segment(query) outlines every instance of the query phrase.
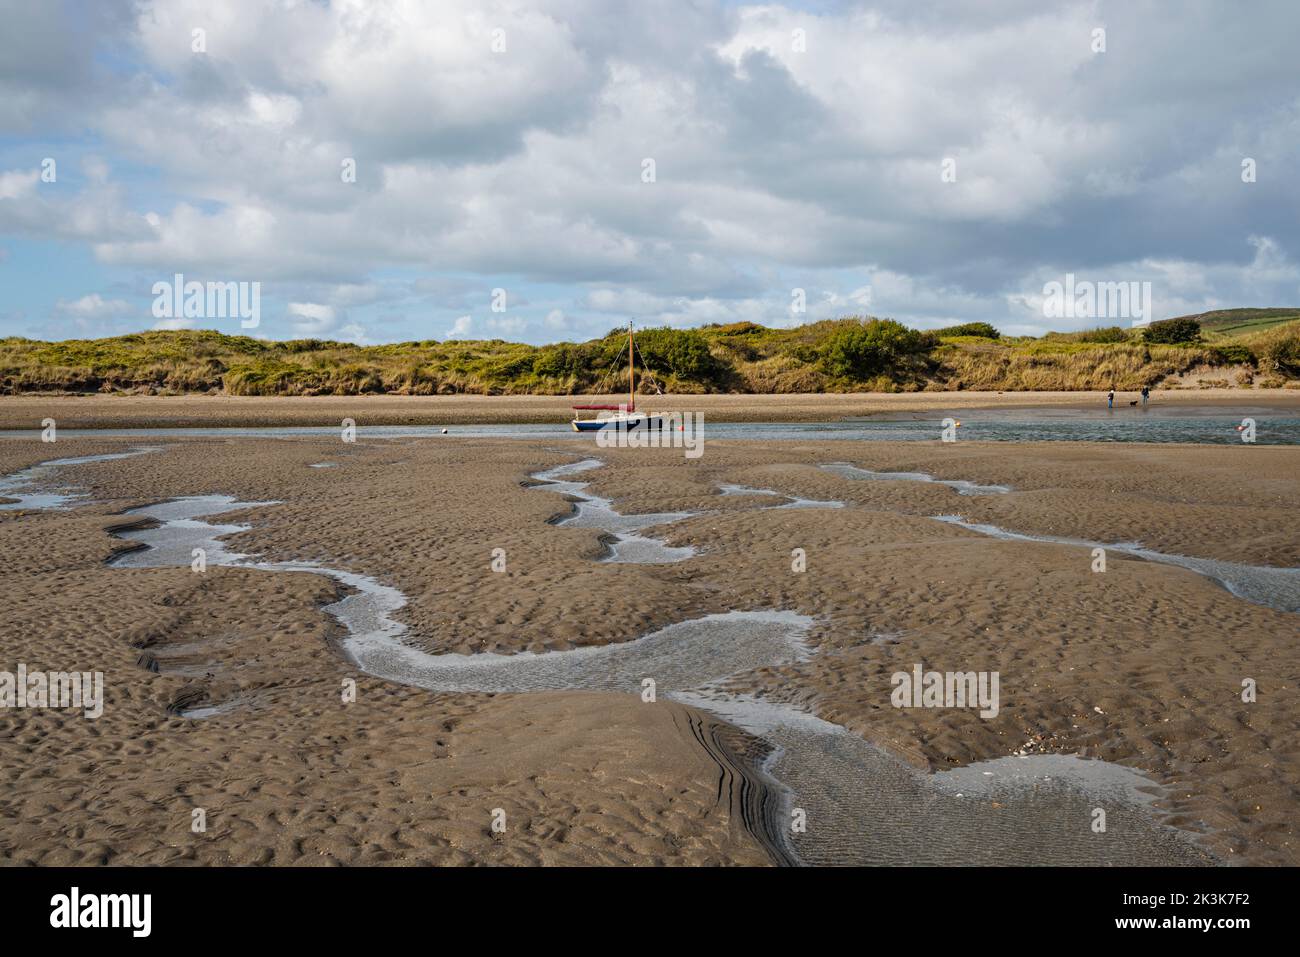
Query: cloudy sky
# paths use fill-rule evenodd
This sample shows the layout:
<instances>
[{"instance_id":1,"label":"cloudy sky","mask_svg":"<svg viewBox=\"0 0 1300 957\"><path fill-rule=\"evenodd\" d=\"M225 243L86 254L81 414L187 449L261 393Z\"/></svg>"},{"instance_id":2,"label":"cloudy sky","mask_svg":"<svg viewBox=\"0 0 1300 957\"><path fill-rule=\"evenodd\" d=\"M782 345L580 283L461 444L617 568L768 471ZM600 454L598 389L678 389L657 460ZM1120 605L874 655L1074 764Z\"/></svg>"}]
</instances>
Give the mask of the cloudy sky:
<instances>
[{"instance_id":1,"label":"cloudy sky","mask_svg":"<svg viewBox=\"0 0 1300 957\"><path fill-rule=\"evenodd\" d=\"M241 333L239 318L156 318L153 285L181 273L187 281L261 283L261 337L319 336L363 342L482 337L540 342L593 337L622 322L683 327L744 319L782 326L848 314L890 316L922 328L978 319L1021 334L1097 323L1043 318L1043 284L1052 280L1151 281L1156 318L1224 306L1300 305L1300 3L1129 0L747 4L710 0L496 2L417 0L0 0L0 334L63 340L185 325Z\"/></svg>"}]
</instances>

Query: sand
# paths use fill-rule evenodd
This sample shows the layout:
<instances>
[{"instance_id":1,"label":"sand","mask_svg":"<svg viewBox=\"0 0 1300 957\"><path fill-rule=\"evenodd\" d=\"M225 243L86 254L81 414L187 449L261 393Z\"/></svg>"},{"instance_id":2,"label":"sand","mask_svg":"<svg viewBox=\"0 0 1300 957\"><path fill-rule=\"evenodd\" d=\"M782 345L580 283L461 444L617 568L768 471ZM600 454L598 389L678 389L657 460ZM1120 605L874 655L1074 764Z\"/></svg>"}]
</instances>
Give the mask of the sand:
<instances>
[{"instance_id":1,"label":"sand","mask_svg":"<svg viewBox=\"0 0 1300 957\"><path fill-rule=\"evenodd\" d=\"M609 396L394 396L376 395L324 397L142 396L111 395L6 397L0 404L0 429L39 429L43 419L53 418L61 429L253 426L336 426L346 417L361 425L438 425L510 423L566 423L573 415L573 403L624 402L626 394ZM836 421L846 417L980 409L1097 409L1106 406L1105 392L919 392L838 394L637 396L638 407L646 411L696 411L715 422L803 422ZM1300 389L1216 389L1155 390L1152 402L1161 407L1260 408L1293 413L1300 409ZM1116 396L1118 407L1139 395L1124 393Z\"/></svg>"},{"instance_id":2,"label":"sand","mask_svg":"<svg viewBox=\"0 0 1300 957\"><path fill-rule=\"evenodd\" d=\"M607 465L584 476L623 512L701 512L658 531L672 545L699 549L686 563L610 566L599 530L547 524L573 508L561 495L532 487L531 473L575 459L578 451L525 440L367 439L356 441L168 438L161 453L68 468L66 478L94 497L70 511L0 512L0 596L6 609L0 665L104 670L110 704L95 722L58 711L0 711L0 742L9 786L0 797L0 862L28 863L760 864L772 859L736 796L745 745L702 747L702 738L736 741L717 720L691 708L619 694L437 695L359 676L337 652L338 624L320 609L340 593L325 577L234 569L130 569L107 566L128 508L170 497L218 492L276 504L221 518L253 526L227 543L274 560L313 559L372 576L404 591L411 640L431 652L536 652L626 641L678 620L734 610L791 609L813 617L813 658L737 678L737 687L804 708L933 771L1028 750L1086 754L1142 770L1166 788L1161 806L1225 862L1298 864L1297 616L1244 601L1192 571L1114 554L1098 575L1086 548L998 541L932 520L945 513L1025 532L1110 541L1139 539L1150 548L1250 564L1300 567L1300 448L974 443L710 442L696 461L674 450L597 450ZM889 675L919 662L937 670L1000 670L1002 711L990 721L972 711L891 709ZM0 473L53 457L128 449L131 439L65 438L52 447L27 439L0 440ZM1012 494L968 496L936 483L856 481L818 467L833 462L1012 486ZM717 494L722 482L847 503L844 509L775 510L769 497ZM227 706L201 721L176 716L178 708ZM192 808L207 807L209 832L190 834ZM1241 702L1241 680L1258 679L1259 702ZM341 681L358 678L358 701L341 704ZM506 810L507 833L492 837L491 809ZM793 548L806 550L807 572L791 571ZM490 570L494 548L506 549L507 571Z\"/></svg>"}]
</instances>

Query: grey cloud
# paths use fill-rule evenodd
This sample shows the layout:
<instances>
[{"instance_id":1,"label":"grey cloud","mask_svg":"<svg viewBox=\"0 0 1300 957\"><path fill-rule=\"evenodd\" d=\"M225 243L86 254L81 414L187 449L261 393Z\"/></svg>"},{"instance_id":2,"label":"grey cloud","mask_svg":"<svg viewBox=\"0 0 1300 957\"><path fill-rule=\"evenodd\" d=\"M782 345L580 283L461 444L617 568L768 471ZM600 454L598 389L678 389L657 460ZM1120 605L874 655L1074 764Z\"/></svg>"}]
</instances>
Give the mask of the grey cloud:
<instances>
[{"instance_id":1,"label":"grey cloud","mask_svg":"<svg viewBox=\"0 0 1300 957\"><path fill-rule=\"evenodd\" d=\"M73 0L47 0L33 3L26 0L0 0L0 134L48 136L74 130L89 108L106 103L115 95L118 79L111 66L96 57L127 46L131 20L131 4L125 0L105 0L101 3L80 3Z\"/></svg>"},{"instance_id":2,"label":"grey cloud","mask_svg":"<svg viewBox=\"0 0 1300 957\"><path fill-rule=\"evenodd\" d=\"M449 6L405 30L386 21L381 5L345 16L332 6L225 6L211 21L207 56L187 53L189 14L176 4L107 5L94 23L97 39L65 30L69 8L8 5L19 30L0 40L0 130L28 124L86 129L104 140L109 163L119 155L157 171L158 212L158 226L145 228L110 183L77 199L80 211L0 199L0 232L89 241L103 262L148 270L205 269L276 282L285 301L329 302L338 307L436 302L452 310L503 275L572 286L574 302L557 303L574 329L619 313L617 302L589 317L568 312L592 288L620 288L650 297L650 312L678 324L719 316L785 318L790 275L833 274L832 287L891 276L871 308L930 323L959 317L1031 322L1014 304L1047 270L1127 274L1157 260L1184 264L1165 301L1196 303L1185 276L1204 276L1204 298L1287 293L1251 277L1262 236L1285 262L1300 262L1300 187L1290 169L1300 148L1300 103L1291 48L1300 13L1291 3L1133 2L877 3L788 10L680 0L645 6L564 0L535 7ZM426 273L425 289L384 286L373 275L394 266ZM509 53L492 55L485 30L505 23ZM958 160L958 183L941 183L938 165L946 155ZM648 155L658 162L658 183L641 184L638 164ZM357 183L342 184L338 168L345 155L358 160ZM1259 161L1258 183L1241 183L1241 157ZM807 28L809 52L790 51L789 30ZM1090 53L1089 30L1105 25L1107 52ZM86 50L113 50L108 79ZM351 303L319 293L341 284L353 287ZM58 123L34 118L53 103L64 110Z\"/></svg>"}]
</instances>

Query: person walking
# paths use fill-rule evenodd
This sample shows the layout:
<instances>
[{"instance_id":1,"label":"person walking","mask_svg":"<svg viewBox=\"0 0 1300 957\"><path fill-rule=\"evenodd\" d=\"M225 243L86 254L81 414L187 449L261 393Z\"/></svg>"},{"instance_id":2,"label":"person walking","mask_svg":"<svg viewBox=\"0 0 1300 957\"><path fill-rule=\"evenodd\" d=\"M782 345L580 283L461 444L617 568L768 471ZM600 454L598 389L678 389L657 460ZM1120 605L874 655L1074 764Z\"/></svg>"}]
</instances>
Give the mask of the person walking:
<instances>
[{"instance_id":1,"label":"person walking","mask_svg":"<svg viewBox=\"0 0 1300 957\"><path fill-rule=\"evenodd\" d=\"M1141 391L1141 400L1144 407L1147 405L1150 393L1149 387L1144 385Z\"/></svg>"},{"instance_id":2,"label":"person walking","mask_svg":"<svg viewBox=\"0 0 1300 957\"><path fill-rule=\"evenodd\" d=\"M1108 408L1113 409L1114 399L1115 394L1113 387L1108 394Z\"/></svg>"}]
</instances>

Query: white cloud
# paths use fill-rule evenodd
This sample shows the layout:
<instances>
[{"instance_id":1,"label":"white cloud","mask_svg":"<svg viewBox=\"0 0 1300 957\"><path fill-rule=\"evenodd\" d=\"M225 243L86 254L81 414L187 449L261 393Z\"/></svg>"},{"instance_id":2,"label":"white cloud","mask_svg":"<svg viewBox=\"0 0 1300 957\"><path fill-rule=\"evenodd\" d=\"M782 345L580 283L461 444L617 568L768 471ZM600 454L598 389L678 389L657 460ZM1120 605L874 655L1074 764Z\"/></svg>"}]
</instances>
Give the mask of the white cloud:
<instances>
[{"instance_id":1,"label":"white cloud","mask_svg":"<svg viewBox=\"0 0 1300 957\"><path fill-rule=\"evenodd\" d=\"M17 199L34 192L40 174L35 170L13 170L0 173L0 200L7 199Z\"/></svg>"},{"instance_id":2,"label":"white cloud","mask_svg":"<svg viewBox=\"0 0 1300 957\"><path fill-rule=\"evenodd\" d=\"M335 321L335 310L330 306L314 303L303 303L291 302L287 309L291 315L298 316L310 321L327 323Z\"/></svg>"},{"instance_id":3,"label":"white cloud","mask_svg":"<svg viewBox=\"0 0 1300 957\"><path fill-rule=\"evenodd\" d=\"M98 318L124 315L132 311L132 307L127 301L119 299L106 300L99 293L92 293L71 301L58 300L55 305L55 312L63 315L81 318Z\"/></svg>"},{"instance_id":4,"label":"white cloud","mask_svg":"<svg viewBox=\"0 0 1300 957\"><path fill-rule=\"evenodd\" d=\"M161 319L155 322L151 328L158 331L167 331L197 328L198 324L198 320L181 317L170 317Z\"/></svg>"},{"instance_id":5,"label":"white cloud","mask_svg":"<svg viewBox=\"0 0 1300 957\"><path fill-rule=\"evenodd\" d=\"M1295 297L1300 182L1284 173L1300 148L1300 112L1285 42L1300 18L1294 7L1264 1L1245 18L1225 4L1200 4L1173 19L1153 6L1113 1L977 5L943 2L930 14L900 0L813 9L669 0L651 6L463 0L338 0L332 4L148 0L98 13L93 27L117 69L102 73L40 10L25 11L1 40L0 133L55 115L95 142L95 154L82 157L85 184L47 189L30 169L0 173L0 235L81 243L118 275L197 273L225 281L263 281L266 296L290 303L282 330L295 335L389 335L365 310L422 316L433 297L439 323L476 306L477 290L512 288L511 316L482 320L479 333L540 338L603 330L612 317L682 326L744 319L781 324L867 310L928 326L977 318L1046 328L1030 304L1043 272L1122 272L1137 263L1169 287L1168 303L1227 301L1241 295ZM512 292L522 282L551 286L546 301L528 309ZM1090 30L1100 22L1110 29L1110 51L1093 55ZM808 313L789 313L791 285L809 289ZM1259 183L1240 183L1241 156L1259 160ZM191 29L206 29L207 53L191 52ZM461 315L447 335L469 336L474 320ZM657 182L641 182L643 158L656 159ZM943 158L956 159L956 182L940 180ZM340 178L343 159L356 159L356 183ZM791 46L794 28L806 31L806 53ZM393 272L418 277L399 290ZM490 47L499 27L507 50Z\"/></svg>"},{"instance_id":6,"label":"white cloud","mask_svg":"<svg viewBox=\"0 0 1300 957\"><path fill-rule=\"evenodd\" d=\"M291 327L294 335L301 337L315 337L327 335L335 331L339 324L339 314L332 306L316 303L290 302L287 311L292 320Z\"/></svg>"},{"instance_id":7,"label":"white cloud","mask_svg":"<svg viewBox=\"0 0 1300 957\"><path fill-rule=\"evenodd\" d=\"M524 317L516 316L495 316L487 319L486 326L495 337L516 337L523 333L528 324Z\"/></svg>"},{"instance_id":8,"label":"white cloud","mask_svg":"<svg viewBox=\"0 0 1300 957\"><path fill-rule=\"evenodd\" d=\"M338 330L339 336L342 340L359 344L369 344L366 328L358 323L348 323Z\"/></svg>"},{"instance_id":9,"label":"white cloud","mask_svg":"<svg viewBox=\"0 0 1300 957\"><path fill-rule=\"evenodd\" d=\"M107 162L99 156L90 155L83 157L81 163L82 171L88 179L97 184L107 183L110 177L111 171Z\"/></svg>"}]
</instances>

